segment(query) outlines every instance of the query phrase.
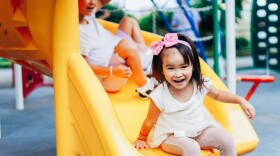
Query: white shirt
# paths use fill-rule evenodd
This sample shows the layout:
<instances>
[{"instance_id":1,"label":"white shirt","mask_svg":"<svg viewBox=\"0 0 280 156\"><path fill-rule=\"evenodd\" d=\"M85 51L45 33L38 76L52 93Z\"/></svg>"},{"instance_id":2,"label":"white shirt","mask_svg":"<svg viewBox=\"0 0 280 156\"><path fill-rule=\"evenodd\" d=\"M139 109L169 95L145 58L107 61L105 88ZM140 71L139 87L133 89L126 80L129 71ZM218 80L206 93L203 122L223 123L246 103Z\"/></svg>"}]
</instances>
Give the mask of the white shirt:
<instances>
[{"instance_id":1,"label":"white shirt","mask_svg":"<svg viewBox=\"0 0 280 156\"><path fill-rule=\"evenodd\" d=\"M195 81L193 81L194 91L192 97L186 102L181 102L172 97L171 93L169 91L167 84L165 82L159 85L150 95L150 97L154 102L161 112L155 125L152 136L148 140L149 146L153 148L159 146L170 134L174 134L176 138L177 137L195 137L199 135L202 131L208 127L219 127L219 124L215 121L206 108L203 103L205 96L208 92L211 86L211 80L206 78L204 84L200 92L197 88L197 85Z\"/></svg>"},{"instance_id":2,"label":"white shirt","mask_svg":"<svg viewBox=\"0 0 280 156\"><path fill-rule=\"evenodd\" d=\"M86 18L89 24L85 25L80 24L79 28L80 30L80 46L81 54L87 56L87 62L97 65L102 66L108 66L110 60L114 52L114 49L116 45L120 42L121 38L113 34L107 30L100 24L98 22L95 17L95 13L94 12L93 16L87 17Z\"/></svg>"}]
</instances>

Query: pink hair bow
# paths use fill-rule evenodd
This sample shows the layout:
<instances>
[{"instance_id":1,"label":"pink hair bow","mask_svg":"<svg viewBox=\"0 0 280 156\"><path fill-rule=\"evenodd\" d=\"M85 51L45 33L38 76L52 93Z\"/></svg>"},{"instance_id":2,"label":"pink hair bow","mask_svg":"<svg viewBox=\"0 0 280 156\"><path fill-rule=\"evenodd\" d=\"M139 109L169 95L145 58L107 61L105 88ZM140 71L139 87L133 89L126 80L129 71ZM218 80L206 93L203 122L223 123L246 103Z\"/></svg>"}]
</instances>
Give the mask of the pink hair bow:
<instances>
[{"instance_id":1,"label":"pink hair bow","mask_svg":"<svg viewBox=\"0 0 280 156\"><path fill-rule=\"evenodd\" d=\"M162 41L153 42L150 47L151 47L152 52L154 55L158 55L160 53L164 46L166 47L170 47L177 44L178 43L180 43L186 45L191 51L192 49L189 43L178 39L178 37L176 33L168 33L164 36L164 40Z\"/></svg>"}]
</instances>

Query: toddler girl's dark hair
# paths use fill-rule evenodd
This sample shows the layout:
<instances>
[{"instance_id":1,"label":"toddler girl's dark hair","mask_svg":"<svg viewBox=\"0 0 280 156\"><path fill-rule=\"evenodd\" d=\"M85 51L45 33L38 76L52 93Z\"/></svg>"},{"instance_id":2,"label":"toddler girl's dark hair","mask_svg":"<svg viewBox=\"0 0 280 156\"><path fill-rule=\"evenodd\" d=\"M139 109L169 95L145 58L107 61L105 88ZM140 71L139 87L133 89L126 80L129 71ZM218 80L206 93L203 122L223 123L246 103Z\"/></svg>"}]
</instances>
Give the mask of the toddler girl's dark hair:
<instances>
[{"instance_id":1,"label":"toddler girl's dark hair","mask_svg":"<svg viewBox=\"0 0 280 156\"><path fill-rule=\"evenodd\" d=\"M201 67L200 65L198 52L195 45L192 41L191 39L186 36L181 34L176 34L178 35L178 39L189 43L191 47L191 49L189 49L186 45L179 43L176 44L176 45L169 47L168 48L164 47L163 48L159 54L153 56L152 67L152 76L160 83L166 81L165 76L164 78L163 70L162 66L163 64L162 60L164 55L168 52L167 49L171 48L175 48L180 52L183 57L186 64L192 64L193 66L192 80L195 80L197 84L199 89L201 89L202 88L203 80L201 72Z\"/></svg>"}]
</instances>

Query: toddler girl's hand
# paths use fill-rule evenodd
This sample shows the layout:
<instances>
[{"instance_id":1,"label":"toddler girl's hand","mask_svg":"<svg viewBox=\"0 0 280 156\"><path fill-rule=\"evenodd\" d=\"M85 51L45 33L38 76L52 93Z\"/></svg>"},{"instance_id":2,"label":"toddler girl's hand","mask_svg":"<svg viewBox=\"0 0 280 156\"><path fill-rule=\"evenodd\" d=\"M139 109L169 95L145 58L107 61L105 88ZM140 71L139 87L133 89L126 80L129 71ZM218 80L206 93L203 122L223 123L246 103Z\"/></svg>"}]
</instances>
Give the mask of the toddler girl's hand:
<instances>
[{"instance_id":1,"label":"toddler girl's hand","mask_svg":"<svg viewBox=\"0 0 280 156\"><path fill-rule=\"evenodd\" d=\"M253 120L256 113L256 112L252 104L251 104L247 101L244 99L242 99L242 103L240 105L243 110L249 118L249 119Z\"/></svg>"},{"instance_id":2,"label":"toddler girl's hand","mask_svg":"<svg viewBox=\"0 0 280 156\"><path fill-rule=\"evenodd\" d=\"M142 140L138 140L138 139L133 143L135 144L133 144L136 149L138 150L142 149L140 150L142 151L146 149L149 149L149 146L147 142Z\"/></svg>"},{"instance_id":3,"label":"toddler girl's hand","mask_svg":"<svg viewBox=\"0 0 280 156\"><path fill-rule=\"evenodd\" d=\"M113 67L113 75L119 76L120 77L129 78L132 74L132 70L130 69L131 68L124 65L120 65L122 64L114 66Z\"/></svg>"}]
</instances>

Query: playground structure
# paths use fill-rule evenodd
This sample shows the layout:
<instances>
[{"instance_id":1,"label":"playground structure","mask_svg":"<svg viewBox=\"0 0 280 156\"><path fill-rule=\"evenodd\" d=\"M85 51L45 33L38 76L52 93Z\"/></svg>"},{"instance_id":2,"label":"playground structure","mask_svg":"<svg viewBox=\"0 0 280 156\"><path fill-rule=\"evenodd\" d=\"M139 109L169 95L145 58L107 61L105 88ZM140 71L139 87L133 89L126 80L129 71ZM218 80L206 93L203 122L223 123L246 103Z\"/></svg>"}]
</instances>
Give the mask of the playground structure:
<instances>
[{"instance_id":1,"label":"playground structure","mask_svg":"<svg viewBox=\"0 0 280 156\"><path fill-rule=\"evenodd\" d=\"M117 93L106 93L100 84L98 80L79 53L78 18L77 2L64 0L54 0L42 1L30 0L14 1L2 1L0 7L0 37L1 41L0 46L0 56L44 74L54 77L54 90L56 126L56 133L57 155L142 155L132 145L132 141L137 137L141 124L144 119L148 109L148 100L144 101L140 99L136 93L131 91L136 87L134 83L131 79L124 89ZM205 104L215 119L221 123L233 136L236 143L238 154L242 154L247 153L255 149L259 140L254 130L242 110L238 105L223 104L206 97ZM227 90L225 86L215 73L201 59L203 73L212 79L214 85L219 88ZM161 37L151 33L143 32L144 37L147 45ZM158 149L150 149L141 153L144 155L169 155ZM118 25L108 22L100 21L108 30L115 32ZM203 155L220 155L216 149L213 153L207 151L202 151Z\"/></svg>"},{"instance_id":2,"label":"playground structure","mask_svg":"<svg viewBox=\"0 0 280 156\"><path fill-rule=\"evenodd\" d=\"M12 77L13 81L12 82L15 87L15 98L16 102L15 106L17 110L23 110L24 108L24 99L26 99L29 94L30 94L36 89L40 87L46 86L53 87L53 83L51 82L45 82L44 77L44 75L32 70L28 69L17 64L13 64L12 67Z\"/></svg>"},{"instance_id":3,"label":"playground structure","mask_svg":"<svg viewBox=\"0 0 280 156\"><path fill-rule=\"evenodd\" d=\"M253 84L245 98L249 100L260 83L270 83L275 81L274 77L270 75L270 69L278 70L279 72L280 66L280 56L279 49L280 51L279 44L279 32L278 27L280 23L279 18L279 9L280 2L276 0L256 0L252 1L251 22L251 51L253 59L254 64L254 68L261 68L265 69L265 75L243 75L237 77L238 80L244 82L252 82Z\"/></svg>"},{"instance_id":4,"label":"playground structure","mask_svg":"<svg viewBox=\"0 0 280 156\"><path fill-rule=\"evenodd\" d=\"M279 18L280 10L279 12L280 2L276 0L265 0L261 1L259 0L257 1L253 1L252 7L254 11L252 13L252 20L251 25L252 31L251 35L252 41L252 46L254 65L256 67L262 68L266 68L268 75L269 73L269 68L280 71L280 54L279 39L280 33L279 28L280 22Z\"/></svg>"},{"instance_id":5,"label":"playground structure","mask_svg":"<svg viewBox=\"0 0 280 156\"><path fill-rule=\"evenodd\" d=\"M279 55L279 46L277 46L279 39L279 31L276 29L279 24L278 16L279 12L278 8L280 4L280 2L275 0L252 0L251 19L251 25L250 29L251 41L251 52L253 59L254 64L254 68L261 68L265 69L265 74L259 75L237 75L236 77L237 81L246 82L252 82L253 84L249 90L245 98L249 100L257 88L261 83L271 83L275 81L275 77L271 76L269 72L271 68L275 70L279 70ZM227 44L226 50L227 54L227 62L231 61L233 54L228 53L228 49L233 49L227 46L232 44ZM236 70L232 68L227 67L227 72L231 71ZM229 84L229 87L236 85ZM227 77L233 77L232 74ZM236 35L228 35L227 37L232 36ZM230 30L227 27L226 30ZM229 81L233 83L233 80ZM218 59L215 60L218 62ZM226 65L229 66L229 63ZM230 25L234 25L233 23ZM229 42L227 38L227 42Z\"/></svg>"}]
</instances>

